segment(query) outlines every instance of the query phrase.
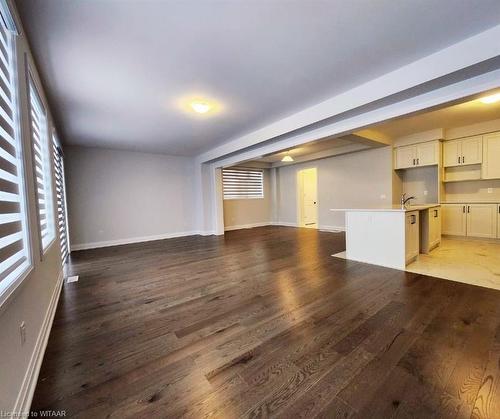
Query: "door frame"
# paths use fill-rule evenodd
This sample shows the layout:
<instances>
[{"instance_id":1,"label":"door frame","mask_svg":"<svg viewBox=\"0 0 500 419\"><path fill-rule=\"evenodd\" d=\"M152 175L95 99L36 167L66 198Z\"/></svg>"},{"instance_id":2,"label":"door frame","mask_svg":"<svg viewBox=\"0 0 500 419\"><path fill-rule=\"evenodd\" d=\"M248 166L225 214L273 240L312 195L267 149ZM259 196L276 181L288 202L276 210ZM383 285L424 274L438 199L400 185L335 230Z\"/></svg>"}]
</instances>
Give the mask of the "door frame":
<instances>
[{"instance_id":1,"label":"door frame","mask_svg":"<svg viewBox=\"0 0 500 419\"><path fill-rule=\"evenodd\" d=\"M312 228L319 229L319 214L318 207L319 209L318 188L318 171L317 167L310 167L297 170L296 190L297 200L297 227ZM315 217L316 221L315 226L306 226L303 220L304 209L303 200L303 176L304 172L310 170L314 170L316 175L316 204L315 209L316 215Z\"/></svg>"}]
</instances>

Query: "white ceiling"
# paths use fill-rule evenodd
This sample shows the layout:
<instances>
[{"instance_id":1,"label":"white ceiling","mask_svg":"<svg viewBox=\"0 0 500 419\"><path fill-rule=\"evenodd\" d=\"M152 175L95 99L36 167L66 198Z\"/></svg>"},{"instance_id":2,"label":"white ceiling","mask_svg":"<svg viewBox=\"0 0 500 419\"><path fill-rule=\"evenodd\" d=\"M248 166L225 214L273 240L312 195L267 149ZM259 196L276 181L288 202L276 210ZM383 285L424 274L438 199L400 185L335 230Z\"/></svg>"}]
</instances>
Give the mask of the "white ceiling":
<instances>
[{"instance_id":1,"label":"white ceiling","mask_svg":"<svg viewBox=\"0 0 500 419\"><path fill-rule=\"evenodd\" d=\"M264 1L198 0L100 0L17 0L18 6L54 109L64 143L186 155L194 155L374 78L498 24L500 13L500 1L426 0L408 1L378 0L268 0ZM182 112L176 105L178 99L191 94L219 100L225 109L211 118L199 118Z\"/></svg>"},{"instance_id":2,"label":"white ceiling","mask_svg":"<svg viewBox=\"0 0 500 419\"><path fill-rule=\"evenodd\" d=\"M327 150L331 150L353 144L356 142L350 140L346 137L347 138L335 138L318 141L304 144L299 147L295 147L289 150L285 150L281 152L272 154L261 158L256 160L263 162L273 163L281 161L284 156L288 154L295 158L317 153L321 151Z\"/></svg>"},{"instance_id":3,"label":"white ceiling","mask_svg":"<svg viewBox=\"0 0 500 419\"><path fill-rule=\"evenodd\" d=\"M425 112L407 117L404 117L373 126L372 129L393 139L411 134L417 133L437 128L442 128L446 129L459 127L492 120L500 118L500 101L492 104L485 104L478 100L474 100L432 111Z\"/></svg>"}]
</instances>

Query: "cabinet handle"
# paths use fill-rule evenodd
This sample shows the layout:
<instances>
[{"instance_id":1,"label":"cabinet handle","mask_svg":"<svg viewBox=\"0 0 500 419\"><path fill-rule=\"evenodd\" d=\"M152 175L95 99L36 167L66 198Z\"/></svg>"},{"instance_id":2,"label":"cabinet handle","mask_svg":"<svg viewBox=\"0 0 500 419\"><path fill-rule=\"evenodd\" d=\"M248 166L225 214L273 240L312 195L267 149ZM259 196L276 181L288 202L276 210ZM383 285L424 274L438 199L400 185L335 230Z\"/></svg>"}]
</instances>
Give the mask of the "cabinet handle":
<instances>
[{"instance_id":1,"label":"cabinet handle","mask_svg":"<svg viewBox=\"0 0 500 419\"><path fill-rule=\"evenodd\" d=\"M434 210L434 218L437 218L438 216L438 210Z\"/></svg>"},{"instance_id":2,"label":"cabinet handle","mask_svg":"<svg viewBox=\"0 0 500 419\"><path fill-rule=\"evenodd\" d=\"M465 213L466 212L465 205L463 207L463 213Z\"/></svg>"},{"instance_id":3,"label":"cabinet handle","mask_svg":"<svg viewBox=\"0 0 500 419\"><path fill-rule=\"evenodd\" d=\"M415 165L415 159L413 159L413 165Z\"/></svg>"},{"instance_id":4,"label":"cabinet handle","mask_svg":"<svg viewBox=\"0 0 500 419\"><path fill-rule=\"evenodd\" d=\"M460 165L461 161L461 159L459 156L458 158L458 162Z\"/></svg>"},{"instance_id":5,"label":"cabinet handle","mask_svg":"<svg viewBox=\"0 0 500 419\"><path fill-rule=\"evenodd\" d=\"M467 209L467 212L470 213L470 204Z\"/></svg>"},{"instance_id":6,"label":"cabinet handle","mask_svg":"<svg viewBox=\"0 0 500 419\"><path fill-rule=\"evenodd\" d=\"M411 215L411 224L415 224L416 222L416 217L415 215Z\"/></svg>"},{"instance_id":7,"label":"cabinet handle","mask_svg":"<svg viewBox=\"0 0 500 419\"><path fill-rule=\"evenodd\" d=\"M419 158L417 158L417 165L419 165Z\"/></svg>"},{"instance_id":8,"label":"cabinet handle","mask_svg":"<svg viewBox=\"0 0 500 419\"><path fill-rule=\"evenodd\" d=\"M462 164L465 163L465 158L466 157L462 156Z\"/></svg>"}]
</instances>

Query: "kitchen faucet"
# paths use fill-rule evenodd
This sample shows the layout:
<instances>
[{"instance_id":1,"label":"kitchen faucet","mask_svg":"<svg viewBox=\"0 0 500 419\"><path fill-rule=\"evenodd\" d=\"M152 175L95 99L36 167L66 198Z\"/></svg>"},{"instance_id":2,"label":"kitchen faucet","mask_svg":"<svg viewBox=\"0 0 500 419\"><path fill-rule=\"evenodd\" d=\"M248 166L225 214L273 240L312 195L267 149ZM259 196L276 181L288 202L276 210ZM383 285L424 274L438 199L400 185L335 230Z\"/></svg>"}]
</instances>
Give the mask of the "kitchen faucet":
<instances>
[{"instance_id":1,"label":"kitchen faucet","mask_svg":"<svg viewBox=\"0 0 500 419\"><path fill-rule=\"evenodd\" d=\"M413 196L409 197L406 197L406 193L403 193L401 196L401 205L403 209L409 201L413 199L417 199Z\"/></svg>"}]
</instances>

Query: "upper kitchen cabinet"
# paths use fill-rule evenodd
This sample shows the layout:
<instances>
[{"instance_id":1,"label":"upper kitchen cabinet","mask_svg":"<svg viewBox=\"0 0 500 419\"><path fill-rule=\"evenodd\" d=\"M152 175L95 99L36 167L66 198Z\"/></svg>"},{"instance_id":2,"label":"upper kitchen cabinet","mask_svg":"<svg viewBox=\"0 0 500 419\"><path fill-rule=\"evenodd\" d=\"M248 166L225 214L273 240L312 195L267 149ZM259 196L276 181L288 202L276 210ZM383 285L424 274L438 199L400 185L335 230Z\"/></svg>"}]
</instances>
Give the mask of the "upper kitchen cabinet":
<instances>
[{"instance_id":1,"label":"upper kitchen cabinet","mask_svg":"<svg viewBox=\"0 0 500 419\"><path fill-rule=\"evenodd\" d=\"M402 169L434 165L439 165L439 141L435 140L436 141L425 142L406 146L396 147L394 151L395 161L395 169Z\"/></svg>"},{"instance_id":2,"label":"upper kitchen cabinet","mask_svg":"<svg viewBox=\"0 0 500 419\"><path fill-rule=\"evenodd\" d=\"M493 133L484 135L483 140L483 154L482 177L484 179L500 179L500 132Z\"/></svg>"},{"instance_id":3,"label":"upper kitchen cabinet","mask_svg":"<svg viewBox=\"0 0 500 419\"><path fill-rule=\"evenodd\" d=\"M447 141L444 142L444 157L443 159L444 167L450 167L477 164L481 164L483 160L483 136L475 136L457 140Z\"/></svg>"}]
</instances>

